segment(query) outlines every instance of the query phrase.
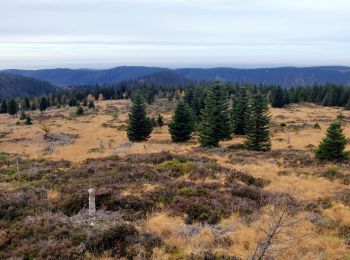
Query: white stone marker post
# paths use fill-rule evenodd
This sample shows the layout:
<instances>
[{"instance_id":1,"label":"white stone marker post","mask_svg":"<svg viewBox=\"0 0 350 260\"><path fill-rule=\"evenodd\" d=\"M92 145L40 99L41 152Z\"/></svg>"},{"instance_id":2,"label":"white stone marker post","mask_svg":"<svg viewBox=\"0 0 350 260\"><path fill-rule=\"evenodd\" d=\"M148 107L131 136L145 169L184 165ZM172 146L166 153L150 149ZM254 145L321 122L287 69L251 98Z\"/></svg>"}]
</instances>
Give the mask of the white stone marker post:
<instances>
[{"instance_id":1,"label":"white stone marker post","mask_svg":"<svg viewBox=\"0 0 350 260\"><path fill-rule=\"evenodd\" d=\"M89 196L89 214L90 216L94 216L96 212L95 197L95 189L91 188L88 190Z\"/></svg>"}]
</instances>

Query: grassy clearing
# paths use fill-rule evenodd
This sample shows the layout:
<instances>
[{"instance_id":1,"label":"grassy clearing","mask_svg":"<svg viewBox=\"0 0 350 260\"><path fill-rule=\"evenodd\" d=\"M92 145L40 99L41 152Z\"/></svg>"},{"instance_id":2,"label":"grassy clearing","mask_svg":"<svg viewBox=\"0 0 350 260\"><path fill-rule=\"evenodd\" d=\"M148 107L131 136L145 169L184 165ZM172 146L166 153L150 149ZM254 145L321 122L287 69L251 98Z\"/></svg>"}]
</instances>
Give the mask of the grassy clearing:
<instances>
[{"instance_id":1,"label":"grassy clearing","mask_svg":"<svg viewBox=\"0 0 350 260\"><path fill-rule=\"evenodd\" d=\"M291 241L276 248L275 259L348 259L350 252L350 190L349 185L350 163L322 164L315 161L312 150L320 142L329 123L335 119L341 109L300 105L292 106L285 109L272 109L272 151L266 153L246 151L242 145L242 136L223 143L220 149L200 149L195 139L187 144L172 144L166 126L155 130L150 140L145 143L131 144L127 141L125 132L119 130L126 123L129 101L104 101L97 110L80 117L71 117L71 108L47 111L44 115L33 113L33 126L16 125L17 120L0 115L1 130L0 151L0 258L18 257L37 258L81 258L136 257L156 259L233 259L247 259L265 236L262 229L270 224L269 209L279 197L287 195L300 208L294 218L302 219L278 239ZM40 126L40 120L48 120L53 133L74 136L74 142L55 145L50 155L44 152L46 145ZM87 213L88 195L87 191L90 186L96 188L97 215L93 227ZM153 116L163 112L166 124L170 120L173 104L161 101L149 108ZM350 137L350 125L345 122L345 134ZM104 145L100 150L100 138ZM346 118L349 112L343 112Z\"/></svg>"}]
</instances>

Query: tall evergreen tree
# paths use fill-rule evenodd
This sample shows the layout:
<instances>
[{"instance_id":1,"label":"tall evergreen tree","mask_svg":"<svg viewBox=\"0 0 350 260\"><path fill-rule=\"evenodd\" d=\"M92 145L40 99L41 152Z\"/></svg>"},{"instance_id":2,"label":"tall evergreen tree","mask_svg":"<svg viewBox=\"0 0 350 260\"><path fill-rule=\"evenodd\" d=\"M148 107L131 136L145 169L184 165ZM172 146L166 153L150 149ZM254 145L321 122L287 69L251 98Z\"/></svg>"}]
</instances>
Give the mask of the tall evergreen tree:
<instances>
[{"instance_id":1,"label":"tall evergreen tree","mask_svg":"<svg viewBox=\"0 0 350 260\"><path fill-rule=\"evenodd\" d=\"M30 108L30 102L29 98L26 97L24 100L23 105L24 110L29 110Z\"/></svg>"},{"instance_id":2,"label":"tall evergreen tree","mask_svg":"<svg viewBox=\"0 0 350 260\"><path fill-rule=\"evenodd\" d=\"M146 107L144 101L141 95L140 94L136 94L132 99L133 103L129 115L129 121L127 131L127 135L130 141L135 142L139 142L147 140L149 138L153 128L153 125L151 120L148 116L147 118Z\"/></svg>"},{"instance_id":3,"label":"tall evergreen tree","mask_svg":"<svg viewBox=\"0 0 350 260\"><path fill-rule=\"evenodd\" d=\"M82 106L79 104L76 111L76 115L79 116L83 115L84 114L84 110Z\"/></svg>"},{"instance_id":4,"label":"tall evergreen tree","mask_svg":"<svg viewBox=\"0 0 350 260\"><path fill-rule=\"evenodd\" d=\"M48 102L46 98L47 97L43 97L40 99L40 103L39 107L40 105L40 110L41 112L45 111L48 107Z\"/></svg>"},{"instance_id":5,"label":"tall evergreen tree","mask_svg":"<svg viewBox=\"0 0 350 260\"><path fill-rule=\"evenodd\" d=\"M218 83L216 83L209 88L209 89L205 99L205 106L201 113L201 121L199 129L200 142L202 146L207 147L216 147L219 145L219 141L231 138L231 126L230 113L228 103L228 95L227 88Z\"/></svg>"},{"instance_id":6,"label":"tall evergreen tree","mask_svg":"<svg viewBox=\"0 0 350 260\"><path fill-rule=\"evenodd\" d=\"M3 114L8 112L8 105L6 100L3 100L0 107L0 113Z\"/></svg>"},{"instance_id":7,"label":"tall evergreen tree","mask_svg":"<svg viewBox=\"0 0 350 260\"><path fill-rule=\"evenodd\" d=\"M275 87L272 91L272 95L271 102L272 107L279 108L280 108L284 107L285 103L284 96L285 98L284 93L282 87L278 86L279 87Z\"/></svg>"},{"instance_id":8,"label":"tall evergreen tree","mask_svg":"<svg viewBox=\"0 0 350 260\"><path fill-rule=\"evenodd\" d=\"M164 119L162 115L160 113L157 118L157 126L161 128L164 124Z\"/></svg>"},{"instance_id":9,"label":"tall evergreen tree","mask_svg":"<svg viewBox=\"0 0 350 260\"><path fill-rule=\"evenodd\" d=\"M268 108L268 104L266 98L259 92L255 94L250 102L246 118L247 122L246 132L247 131L245 144L247 145L248 149L259 151L267 151L271 149L271 143L269 129L269 124L270 118Z\"/></svg>"},{"instance_id":10,"label":"tall evergreen tree","mask_svg":"<svg viewBox=\"0 0 350 260\"><path fill-rule=\"evenodd\" d=\"M191 136L195 129L195 118L191 109L185 102L180 102L177 106L171 121L169 124L169 130L173 142L185 142L191 139Z\"/></svg>"},{"instance_id":11,"label":"tall evergreen tree","mask_svg":"<svg viewBox=\"0 0 350 260\"><path fill-rule=\"evenodd\" d=\"M18 110L18 106L17 102L13 99L12 98L9 102L8 107L8 113L14 117L16 115L17 115Z\"/></svg>"},{"instance_id":12,"label":"tall evergreen tree","mask_svg":"<svg viewBox=\"0 0 350 260\"><path fill-rule=\"evenodd\" d=\"M331 124L328 129L327 132L326 136L320 144L315 154L317 159L323 161L330 161L339 160L343 158L344 158L344 150L347 143L347 141L343 133L342 127L340 122L336 121Z\"/></svg>"},{"instance_id":13,"label":"tall evergreen tree","mask_svg":"<svg viewBox=\"0 0 350 260\"><path fill-rule=\"evenodd\" d=\"M231 114L233 130L233 133L237 135L242 135L246 134L246 114L248 106L249 101L246 87L241 87L238 92L238 93L233 99L232 109Z\"/></svg>"},{"instance_id":14,"label":"tall evergreen tree","mask_svg":"<svg viewBox=\"0 0 350 260\"><path fill-rule=\"evenodd\" d=\"M31 107L32 112L33 111L37 109L37 108L34 101L33 100Z\"/></svg>"}]
</instances>

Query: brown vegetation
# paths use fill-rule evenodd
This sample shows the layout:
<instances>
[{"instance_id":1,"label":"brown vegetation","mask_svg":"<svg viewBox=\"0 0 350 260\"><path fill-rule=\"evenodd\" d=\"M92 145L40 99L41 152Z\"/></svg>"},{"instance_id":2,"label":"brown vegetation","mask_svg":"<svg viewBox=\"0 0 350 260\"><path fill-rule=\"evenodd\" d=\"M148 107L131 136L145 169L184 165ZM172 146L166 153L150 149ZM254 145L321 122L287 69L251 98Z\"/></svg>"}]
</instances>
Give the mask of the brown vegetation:
<instances>
[{"instance_id":1,"label":"brown vegetation","mask_svg":"<svg viewBox=\"0 0 350 260\"><path fill-rule=\"evenodd\" d=\"M290 227L275 236L263 255L276 259L347 259L350 253L350 215L349 162L330 164L320 163L315 160L312 151L321 140L328 125L339 114L339 109L299 105L281 109L272 109L272 152L254 152L245 150L240 136L222 143L222 148L210 149L199 148L196 140L186 144L172 144L166 126L153 133L149 141L138 144L129 143L122 128L127 119L128 101L101 101L97 108L80 117L71 117L71 108L49 110L43 115L32 113L32 126L16 125L16 119L0 116L1 126L0 150L0 172L0 258L22 258L51 259L125 257L131 259L137 256L147 259L248 259L262 252L267 238L283 210L287 213L280 223ZM151 115L156 116L161 112L168 124L174 104L160 100L150 108ZM88 190L91 186L96 189L96 215L93 219L87 214L88 200ZM58 140L44 139L40 127L42 120L49 123L51 136L59 136ZM43 152L49 141L55 143L50 153ZM350 126L345 122L345 134L350 138ZM104 150L99 150L99 138L104 143ZM281 198L287 198L288 204L281 204ZM313 127L317 122L321 129ZM19 160L15 154L22 155Z\"/></svg>"}]
</instances>

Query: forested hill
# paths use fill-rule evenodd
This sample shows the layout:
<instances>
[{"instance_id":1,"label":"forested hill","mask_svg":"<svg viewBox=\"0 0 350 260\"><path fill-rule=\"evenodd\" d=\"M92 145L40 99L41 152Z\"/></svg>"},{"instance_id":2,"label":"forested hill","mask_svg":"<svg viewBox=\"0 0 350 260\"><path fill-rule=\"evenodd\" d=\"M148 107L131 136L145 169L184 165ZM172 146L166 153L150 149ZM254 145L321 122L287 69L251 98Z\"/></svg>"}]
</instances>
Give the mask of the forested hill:
<instances>
[{"instance_id":1,"label":"forested hill","mask_svg":"<svg viewBox=\"0 0 350 260\"><path fill-rule=\"evenodd\" d=\"M218 79L218 80L234 82L247 82L257 84L270 84L279 85L284 87L301 86L307 86L315 84L315 83L322 84L330 83L342 85L350 85L350 67L308 67L304 68L288 67L284 67L280 68L258 69L240 69L224 68L202 69L178 69L176 72L192 80L198 81Z\"/></svg>"},{"instance_id":2,"label":"forested hill","mask_svg":"<svg viewBox=\"0 0 350 260\"><path fill-rule=\"evenodd\" d=\"M36 96L49 93L55 91L57 88L49 83L32 78L23 76L4 73L0 73L0 99L19 97Z\"/></svg>"},{"instance_id":3,"label":"forested hill","mask_svg":"<svg viewBox=\"0 0 350 260\"><path fill-rule=\"evenodd\" d=\"M194 81L205 81L218 80L234 82L246 82L258 84L271 84L280 85L284 87L299 86L305 86L317 83L321 84L332 83L342 85L350 85L350 67L307 67L303 68L289 67L258 69L210 68L212 69L188 68L171 70L166 68L148 67L124 67L126 66L105 70L95 70L81 69L77 70L67 69L25 70L9 70L5 71L15 74L33 77L40 80L44 80L58 86L69 85L93 85L101 83L116 83L124 81L132 81L142 79L150 80L154 83L165 83L169 82L182 85L187 80L187 82Z\"/></svg>"},{"instance_id":4,"label":"forested hill","mask_svg":"<svg viewBox=\"0 0 350 260\"><path fill-rule=\"evenodd\" d=\"M166 70L162 68L148 67L118 67L113 69L101 70L77 69L78 70L68 69L55 69L33 70L8 70L4 71L6 72L19 75L29 76L41 80L47 81L55 85L59 86L82 85L91 85L109 83L115 83L120 82L126 80L131 80L162 71Z\"/></svg>"}]
</instances>

